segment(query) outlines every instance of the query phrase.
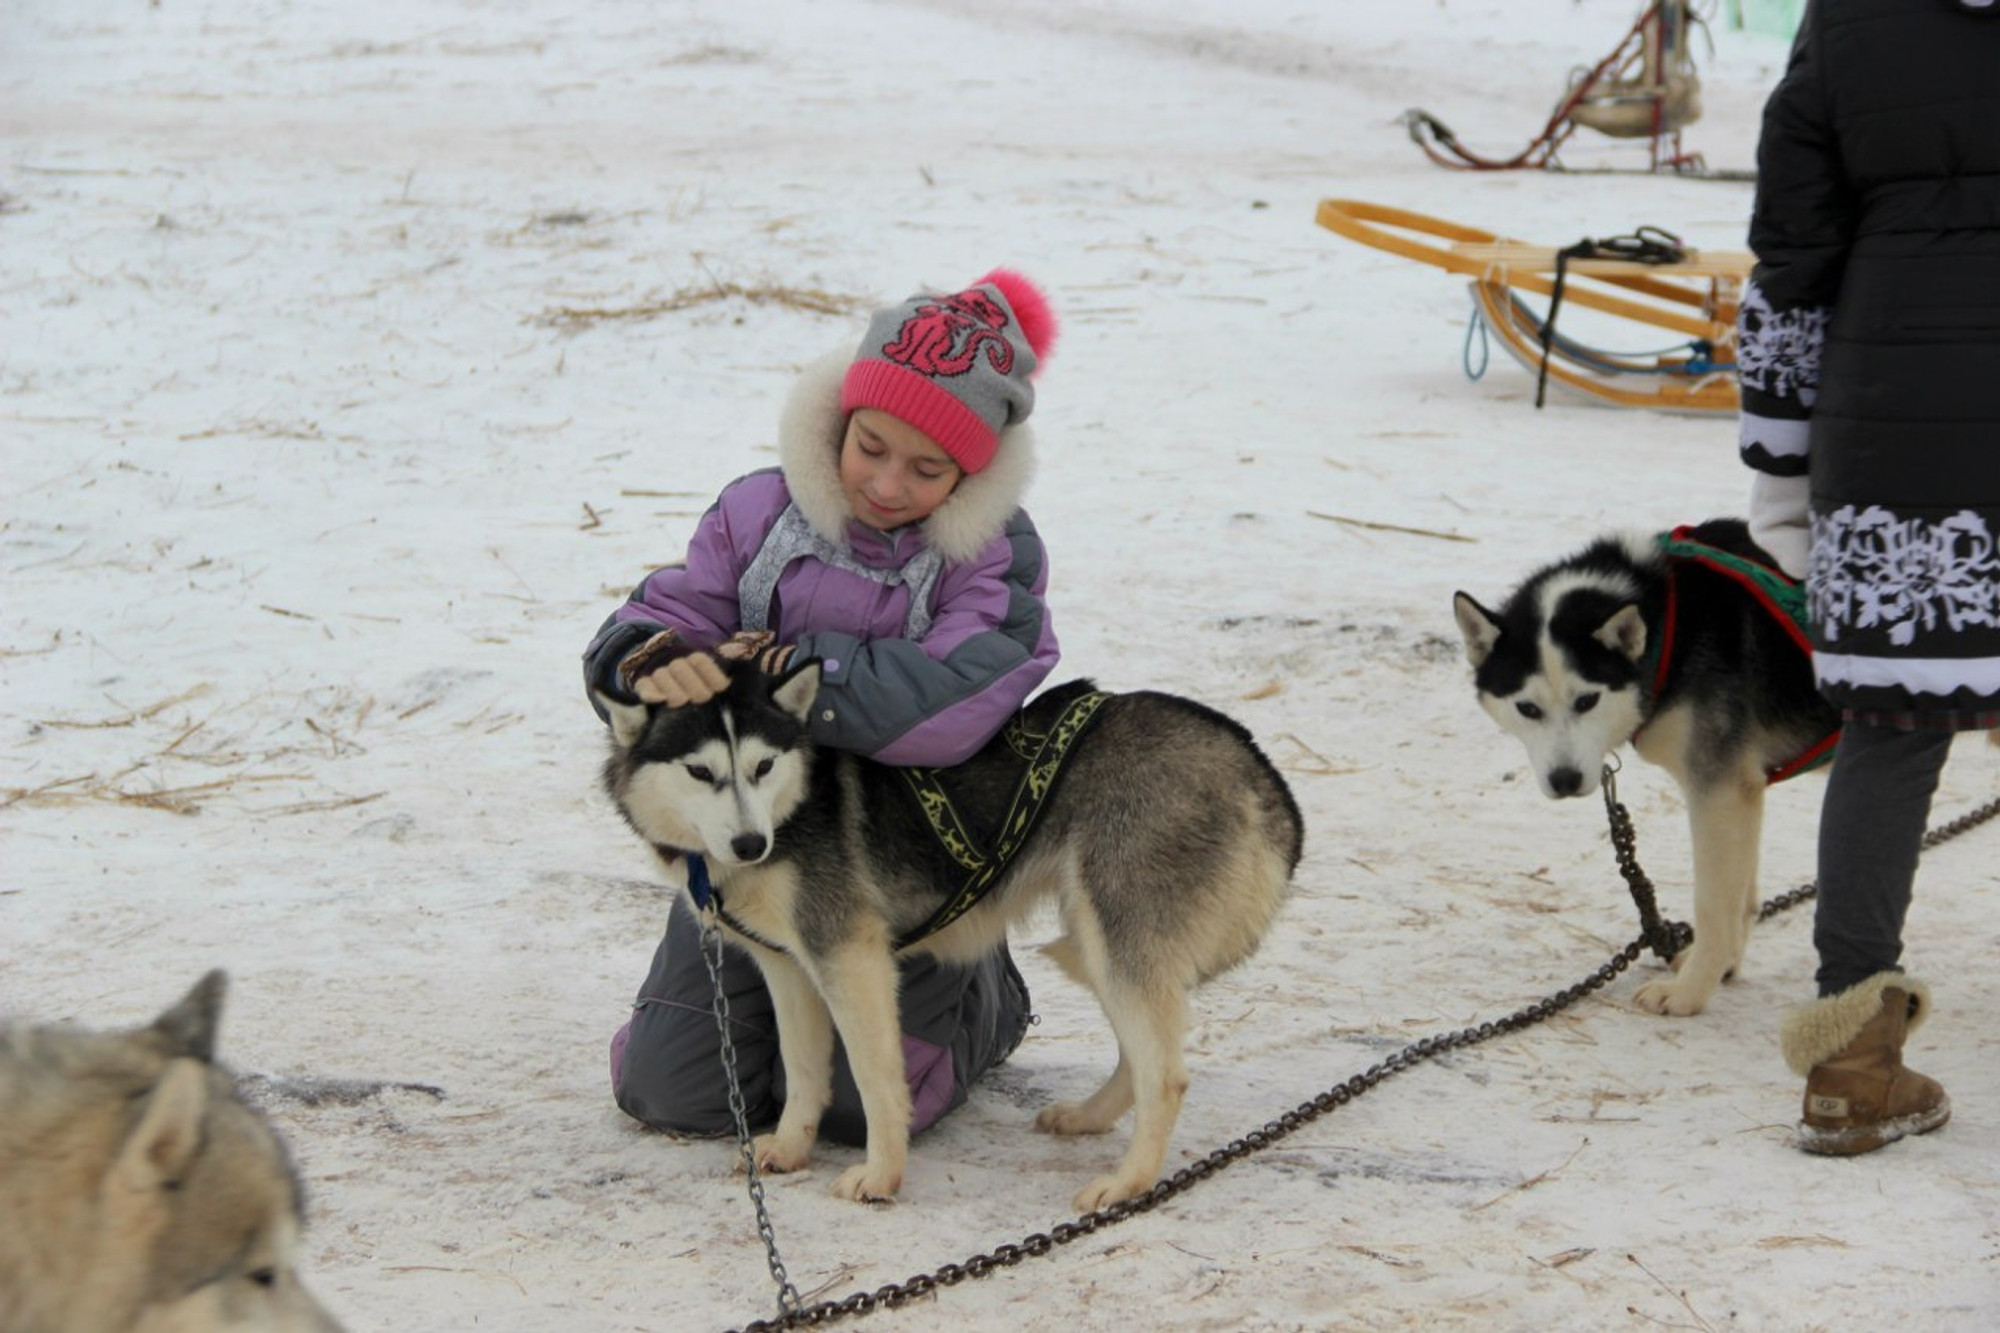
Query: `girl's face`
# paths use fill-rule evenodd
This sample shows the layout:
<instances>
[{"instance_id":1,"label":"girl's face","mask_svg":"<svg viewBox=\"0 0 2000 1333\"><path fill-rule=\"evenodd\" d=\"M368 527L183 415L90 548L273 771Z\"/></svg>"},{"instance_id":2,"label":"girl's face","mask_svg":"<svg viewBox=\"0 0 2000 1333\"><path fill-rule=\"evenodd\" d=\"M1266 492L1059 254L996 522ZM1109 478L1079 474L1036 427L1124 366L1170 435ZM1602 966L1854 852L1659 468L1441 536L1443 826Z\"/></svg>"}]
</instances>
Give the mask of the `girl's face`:
<instances>
[{"instance_id":1,"label":"girl's face","mask_svg":"<svg viewBox=\"0 0 2000 1333\"><path fill-rule=\"evenodd\" d=\"M841 489L853 516L870 527L885 531L924 520L948 498L963 474L956 462L924 432L883 411L862 407L851 414L842 446L839 467Z\"/></svg>"}]
</instances>

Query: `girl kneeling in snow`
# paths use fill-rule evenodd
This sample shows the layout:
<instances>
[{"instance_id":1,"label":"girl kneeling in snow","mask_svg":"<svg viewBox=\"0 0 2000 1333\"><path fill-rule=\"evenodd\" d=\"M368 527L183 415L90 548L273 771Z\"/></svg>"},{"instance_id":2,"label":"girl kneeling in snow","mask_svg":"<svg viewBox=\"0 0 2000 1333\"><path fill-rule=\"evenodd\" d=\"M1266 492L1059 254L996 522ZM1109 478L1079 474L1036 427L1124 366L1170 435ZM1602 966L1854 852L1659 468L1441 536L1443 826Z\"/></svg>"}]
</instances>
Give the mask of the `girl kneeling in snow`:
<instances>
[{"instance_id":1,"label":"girl kneeling in snow","mask_svg":"<svg viewBox=\"0 0 2000 1333\"><path fill-rule=\"evenodd\" d=\"M600 629L583 656L587 688L626 702L701 702L702 658L743 630L774 633L776 670L796 651L821 660L822 680L811 718L814 742L899 765L952 766L982 748L1054 668L1059 652L1045 604L1046 553L1020 503L1032 465L1033 375L1052 347L1056 321L1043 295L1020 274L998 269L957 294L921 293L874 314L859 347L810 366L792 390L781 421L780 464L731 482L699 522L683 564L654 571ZM669 1132L717 1135L734 1131L709 982L692 908L678 898L631 1017L611 1042L613 1087L621 1109ZM915 1131L964 1101L968 1085L1014 1050L1029 1024L1028 991L1005 948L969 966L916 957L903 961L899 1003ZM739 1079L752 1125L775 1120L784 1098L773 1005L752 959L730 947L721 966ZM820 1131L838 1142L862 1144L866 1125L844 1052L836 1052L833 1099ZM620 672L644 643L670 629L692 656Z\"/></svg>"}]
</instances>

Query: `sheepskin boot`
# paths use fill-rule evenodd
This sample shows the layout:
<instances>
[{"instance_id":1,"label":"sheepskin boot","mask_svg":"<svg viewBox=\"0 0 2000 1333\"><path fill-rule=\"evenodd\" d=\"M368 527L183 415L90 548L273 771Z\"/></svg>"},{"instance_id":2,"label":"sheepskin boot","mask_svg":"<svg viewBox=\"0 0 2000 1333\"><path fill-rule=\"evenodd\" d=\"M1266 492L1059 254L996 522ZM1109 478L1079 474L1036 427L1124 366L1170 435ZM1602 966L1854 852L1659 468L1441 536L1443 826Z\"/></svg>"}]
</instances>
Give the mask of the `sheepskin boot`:
<instances>
[{"instance_id":1,"label":"sheepskin boot","mask_svg":"<svg viewBox=\"0 0 2000 1333\"><path fill-rule=\"evenodd\" d=\"M1928 987L1897 972L1881 972L1843 992L1821 998L1786 1015L1782 1028L1782 1047L1789 1066L1807 1080L1797 1146L1808 1152L1843 1156L1867 1153L1908 1135L1926 1133L1943 1125L1951 1114L1948 1099L1939 1083L1902 1065L1903 1042L1927 1018L1931 1005Z\"/></svg>"}]
</instances>

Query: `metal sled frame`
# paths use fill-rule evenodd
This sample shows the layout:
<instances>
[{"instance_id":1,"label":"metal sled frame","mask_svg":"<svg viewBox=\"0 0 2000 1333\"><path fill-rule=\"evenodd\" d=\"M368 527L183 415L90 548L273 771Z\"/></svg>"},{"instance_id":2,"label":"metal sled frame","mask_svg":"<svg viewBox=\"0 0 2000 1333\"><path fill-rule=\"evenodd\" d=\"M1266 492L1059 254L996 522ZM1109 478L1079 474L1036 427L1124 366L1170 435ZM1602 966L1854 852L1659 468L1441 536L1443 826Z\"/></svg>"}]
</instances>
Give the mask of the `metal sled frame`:
<instances>
[{"instance_id":1,"label":"metal sled frame","mask_svg":"<svg viewBox=\"0 0 2000 1333\"><path fill-rule=\"evenodd\" d=\"M1579 70L1540 133L1521 152L1506 158L1486 157L1465 147L1449 127L1427 112L1413 107L1402 120L1413 141L1434 163L1459 170L1568 169L1559 164L1558 151L1580 124L1611 134L1588 113L1592 108L1625 103L1634 113L1633 128L1614 131L1618 137L1646 137L1649 147L1651 172L1667 170L1694 175L1710 175L1700 154L1682 151L1679 130L1699 113L1691 107L1677 117L1670 114L1669 72L1693 78L1686 50L1689 26L1697 20L1686 0L1651 0L1613 51L1593 67Z\"/></svg>"},{"instance_id":2,"label":"metal sled frame","mask_svg":"<svg viewBox=\"0 0 2000 1333\"><path fill-rule=\"evenodd\" d=\"M1583 307L1682 337L1679 346L1653 353L1607 353L1559 333L1548 346L1548 382L1589 399L1618 406L1691 413L1734 413L1739 409L1734 360L1735 325L1742 286L1755 260L1749 252L1691 251L1680 261L1656 265L1625 259L1574 259L1568 262L1563 299L1567 306ZM1520 294L1554 295L1558 248L1529 244L1410 211L1352 200L1326 199L1318 205L1317 222L1339 235L1466 276L1481 316L1511 355L1536 374L1543 362L1542 318Z\"/></svg>"}]
</instances>

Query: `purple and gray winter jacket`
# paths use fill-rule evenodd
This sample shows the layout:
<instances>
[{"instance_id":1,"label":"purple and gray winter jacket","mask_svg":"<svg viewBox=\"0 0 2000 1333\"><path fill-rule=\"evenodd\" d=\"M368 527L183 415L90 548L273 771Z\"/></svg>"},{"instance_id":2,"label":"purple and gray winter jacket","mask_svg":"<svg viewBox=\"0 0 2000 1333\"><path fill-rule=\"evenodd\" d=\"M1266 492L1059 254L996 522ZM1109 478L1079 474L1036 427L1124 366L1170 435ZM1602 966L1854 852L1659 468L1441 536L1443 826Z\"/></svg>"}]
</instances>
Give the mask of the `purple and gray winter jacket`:
<instances>
[{"instance_id":1,"label":"purple and gray winter jacket","mask_svg":"<svg viewBox=\"0 0 2000 1333\"><path fill-rule=\"evenodd\" d=\"M1032 440L1025 425L1006 431L993 465L962 480L949 499L924 522L884 533L851 519L838 482L838 451L846 420L838 408L838 383L846 359L828 359L806 372L787 407L780 437L781 468L753 472L727 486L696 527L684 563L655 571L605 623L584 654L587 688L629 702L616 665L661 628L673 628L697 646L713 646L740 629L768 629L822 663L822 682L812 715L815 742L894 764L944 766L963 761L989 740L1053 669L1059 653L1045 601L1047 566L1043 544L1019 500L1031 467Z\"/></svg>"}]
</instances>

